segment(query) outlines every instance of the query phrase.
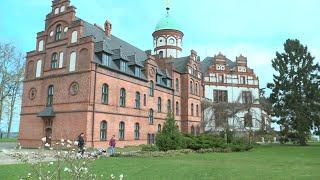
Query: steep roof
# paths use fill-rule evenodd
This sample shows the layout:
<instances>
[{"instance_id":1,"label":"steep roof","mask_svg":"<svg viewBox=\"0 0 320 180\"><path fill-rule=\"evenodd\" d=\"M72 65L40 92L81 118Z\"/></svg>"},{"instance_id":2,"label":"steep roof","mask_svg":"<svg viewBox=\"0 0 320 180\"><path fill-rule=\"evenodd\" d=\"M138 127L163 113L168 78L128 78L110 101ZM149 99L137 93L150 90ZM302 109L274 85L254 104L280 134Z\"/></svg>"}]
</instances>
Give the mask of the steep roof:
<instances>
[{"instance_id":1,"label":"steep roof","mask_svg":"<svg viewBox=\"0 0 320 180\"><path fill-rule=\"evenodd\" d=\"M216 59L213 57L207 57L202 61L200 63L201 72L204 73L208 70L209 67L213 65ZM227 58L226 59L226 64L230 67L228 68L232 68L236 66L236 63Z\"/></svg>"},{"instance_id":2,"label":"steep roof","mask_svg":"<svg viewBox=\"0 0 320 180\"><path fill-rule=\"evenodd\" d=\"M169 61L174 64L173 65L173 66L178 72L183 73L187 71L187 65L189 60L189 56L185 56L185 57L176 58Z\"/></svg>"}]
</instances>

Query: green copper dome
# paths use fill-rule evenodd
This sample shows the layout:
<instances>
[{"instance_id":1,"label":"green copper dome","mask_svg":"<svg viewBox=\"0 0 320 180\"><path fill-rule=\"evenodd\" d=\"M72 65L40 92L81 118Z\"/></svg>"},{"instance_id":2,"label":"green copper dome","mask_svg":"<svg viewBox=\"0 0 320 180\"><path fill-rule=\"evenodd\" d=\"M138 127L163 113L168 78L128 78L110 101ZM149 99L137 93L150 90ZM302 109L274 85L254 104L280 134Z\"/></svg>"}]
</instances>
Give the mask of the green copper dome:
<instances>
[{"instance_id":1,"label":"green copper dome","mask_svg":"<svg viewBox=\"0 0 320 180\"><path fill-rule=\"evenodd\" d=\"M168 14L158 22L155 28L155 31L167 29L174 30L180 30L180 26L176 23L175 19L174 19Z\"/></svg>"}]
</instances>

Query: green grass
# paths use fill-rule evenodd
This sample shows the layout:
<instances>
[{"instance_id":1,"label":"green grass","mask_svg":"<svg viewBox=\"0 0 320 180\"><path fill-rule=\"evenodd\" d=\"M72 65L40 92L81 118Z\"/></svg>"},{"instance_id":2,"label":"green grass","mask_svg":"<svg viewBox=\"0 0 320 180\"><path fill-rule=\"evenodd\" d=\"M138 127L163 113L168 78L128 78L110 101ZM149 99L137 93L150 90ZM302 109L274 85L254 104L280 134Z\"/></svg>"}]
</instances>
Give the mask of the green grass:
<instances>
[{"instance_id":1,"label":"green grass","mask_svg":"<svg viewBox=\"0 0 320 180\"><path fill-rule=\"evenodd\" d=\"M93 164L93 168L96 173L108 175L113 174L118 176L123 173L126 179L199 179L320 179L320 144L314 144L310 146L303 147L292 145L274 145L260 146L249 152L228 153L187 154L174 157L138 157L104 158L98 160ZM0 179L16 179L21 175L25 175L28 171L25 165L4 165L0 167Z\"/></svg>"},{"instance_id":2,"label":"green grass","mask_svg":"<svg viewBox=\"0 0 320 180\"><path fill-rule=\"evenodd\" d=\"M17 139L15 138L0 138L0 143L3 142L17 142Z\"/></svg>"}]
</instances>

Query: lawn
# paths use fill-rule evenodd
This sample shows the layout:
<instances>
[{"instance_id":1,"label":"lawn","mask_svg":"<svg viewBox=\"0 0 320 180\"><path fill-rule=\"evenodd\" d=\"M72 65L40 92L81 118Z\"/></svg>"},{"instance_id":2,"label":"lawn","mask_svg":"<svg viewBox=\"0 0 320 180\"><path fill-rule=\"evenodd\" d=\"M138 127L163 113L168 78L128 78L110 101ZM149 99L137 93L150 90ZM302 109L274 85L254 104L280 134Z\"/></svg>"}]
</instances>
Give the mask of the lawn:
<instances>
[{"instance_id":1,"label":"lawn","mask_svg":"<svg viewBox=\"0 0 320 180\"><path fill-rule=\"evenodd\" d=\"M109 158L103 158L96 161L92 166L97 174L103 174L108 175L112 174L119 175L123 173L126 179L216 179L320 179L320 144L314 144L310 146L303 147L291 145L274 145L260 146L249 152L233 153L217 153L195 154L189 154L172 157L153 157L147 158L143 157ZM25 165L4 165L0 167L0 179L18 179L19 175L24 175L28 172Z\"/></svg>"},{"instance_id":2,"label":"lawn","mask_svg":"<svg viewBox=\"0 0 320 180\"><path fill-rule=\"evenodd\" d=\"M0 138L0 143L3 142L17 142L17 139L15 138Z\"/></svg>"}]
</instances>

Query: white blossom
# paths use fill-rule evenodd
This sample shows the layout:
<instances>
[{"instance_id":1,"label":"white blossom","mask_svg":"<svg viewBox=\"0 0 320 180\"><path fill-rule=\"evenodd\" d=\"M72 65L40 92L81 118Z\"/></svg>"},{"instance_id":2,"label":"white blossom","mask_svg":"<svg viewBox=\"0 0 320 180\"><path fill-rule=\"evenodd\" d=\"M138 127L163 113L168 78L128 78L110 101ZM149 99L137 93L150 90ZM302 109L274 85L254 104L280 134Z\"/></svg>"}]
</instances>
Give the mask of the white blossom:
<instances>
[{"instance_id":1,"label":"white blossom","mask_svg":"<svg viewBox=\"0 0 320 180\"><path fill-rule=\"evenodd\" d=\"M79 143L78 141L75 141L74 144L75 145L77 146Z\"/></svg>"},{"instance_id":2,"label":"white blossom","mask_svg":"<svg viewBox=\"0 0 320 180\"><path fill-rule=\"evenodd\" d=\"M50 147L50 144L46 143L45 144L44 146L46 147Z\"/></svg>"},{"instance_id":3,"label":"white blossom","mask_svg":"<svg viewBox=\"0 0 320 180\"><path fill-rule=\"evenodd\" d=\"M124 176L123 175L122 173L119 177L120 180L122 180Z\"/></svg>"},{"instance_id":4,"label":"white blossom","mask_svg":"<svg viewBox=\"0 0 320 180\"><path fill-rule=\"evenodd\" d=\"M44 144L46 141L46 137L44 137L41 139Z\"/></svg>"},{"instance_id":5,"label":"white blossom","mask_svg":"<svg viewBox=\"0 0 320 180\"><path fill-rule=\"evenodd\" d=\"M62 137L61 142L63 143L65 141Z\"/></svg>"}]
</instances>

